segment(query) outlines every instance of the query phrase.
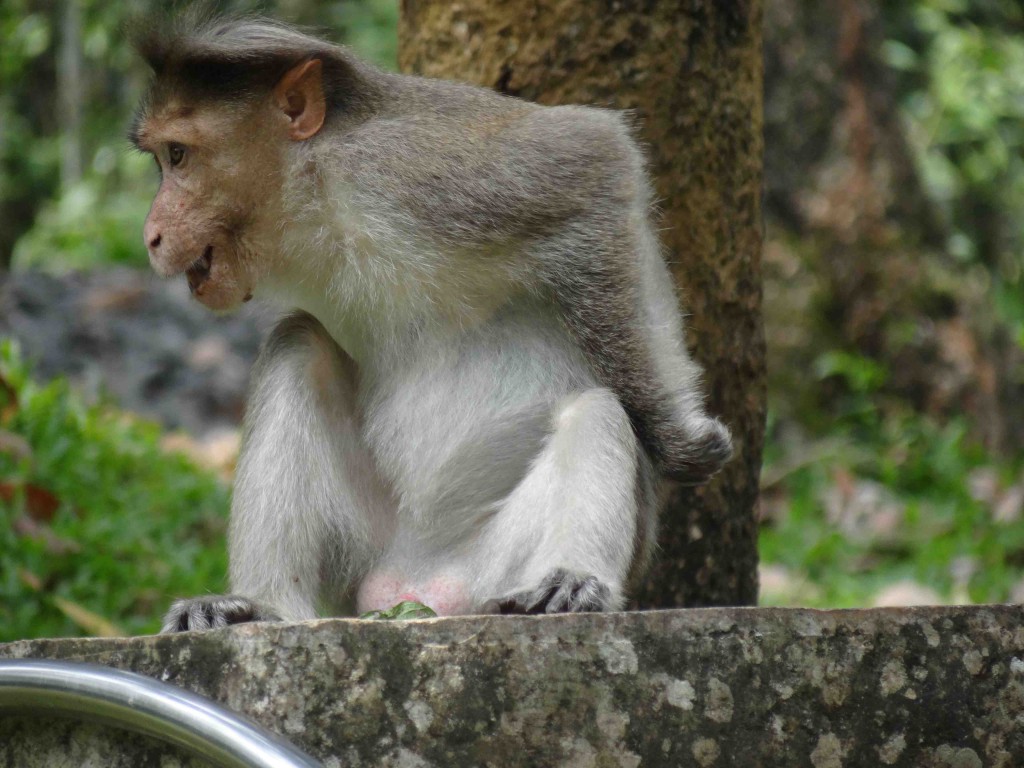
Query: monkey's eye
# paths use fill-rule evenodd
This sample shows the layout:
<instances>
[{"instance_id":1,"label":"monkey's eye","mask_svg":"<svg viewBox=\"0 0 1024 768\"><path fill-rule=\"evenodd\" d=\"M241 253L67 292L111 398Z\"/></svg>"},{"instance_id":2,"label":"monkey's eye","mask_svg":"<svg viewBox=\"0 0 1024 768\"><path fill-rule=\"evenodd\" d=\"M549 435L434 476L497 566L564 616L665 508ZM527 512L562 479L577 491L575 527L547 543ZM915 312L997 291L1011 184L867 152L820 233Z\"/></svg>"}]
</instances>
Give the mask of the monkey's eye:
<instances>
[{"instance_id":1,"label":"monkey's eye","mask_svg":"<svg viewBox=\"0 0 1024 768\"><path fill-rule=\"evenodd\" d=\"M172 143L168 145L169 158L169 162L172 168L180 164L184 158L185 154L185 146L176 143Z\"/></svg>"}]
</instances>

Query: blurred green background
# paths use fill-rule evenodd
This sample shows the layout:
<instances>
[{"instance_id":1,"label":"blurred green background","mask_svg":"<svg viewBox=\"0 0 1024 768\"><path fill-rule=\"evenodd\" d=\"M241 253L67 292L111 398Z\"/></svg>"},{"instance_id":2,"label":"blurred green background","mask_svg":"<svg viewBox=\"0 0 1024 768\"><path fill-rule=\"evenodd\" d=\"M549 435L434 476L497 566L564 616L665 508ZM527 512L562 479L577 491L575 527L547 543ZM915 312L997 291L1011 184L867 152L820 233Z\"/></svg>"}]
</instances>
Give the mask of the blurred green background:
<instances>
[{"instance_id":1,"label":"blurred green background","mask_svg":"<svg viewBox=\"0 0 1024 768\"><path fill-rule=\"evenodd\" d=\"M151 159L130 151L125 140L129 119L148 76L127 43L122 27L129 19L174 5L166 2L105 3L91 0L72 2L38 2L34 0L3 0L0 4L0 202L0 258L16 267L93 268L116 262L145 266L145 253L138 246L138 232L156 184ZM389 69L395 69L397 4L391 0L348 0L332 3L287 0L260 5L266 13L321 30L333 39L350 43L361 55ZM221 4L250 10L252 4Z\"/></svg>"},{"instance_id":2,"label":"blurred green background","mask_svg":"<svg viewBox=\"0 0 1024 768\"><path fill-rule=\"evenodd\" d=\"M154 632L172 597L225 589L228 482L204 462L170 449L160 426L119 411L112 402L83 397L64 381L33 382L25 360L33 354L7 341L0 349L0 642L26 637ZM139 232L158 182L151 159L131 150L124 136L148 75L121 32L128 19L173 6L166 2L3 0L0 4L0 270L103 270L119 264L149 270ZM316 29L331 39L351 44L359 54L392 71L396 66L397 3L390 0L342 0L336 3L283 0L259 5L220 3L227 10L259 11Z\"/></svg>"},{"instance_id":3,"label":"blurred green background","mask_svg":"<svg viewBox=\"0 0 1024 768\"><path fill-rule=\"evenodd\" d=\"M769 348L769 420L761 506L762 602L822 606L1024 600L1024 122L1024 11L1009 0L915 0L850 4L777 0L766 3L766 317ZM211 470L167 449L160 427L75 392L65 381L36 381L15 344L3 343L0 361L0 638L153 631L170 597L218 591L224 587L227 484ZM116 264L148 269L139 232L157 181L150 160L130 151L123 135L146 75L119 32L127 16L161 7L160 3L0 1L0 270L102 270ZM282 1L261 6L267 13L320 29L383 67L395 68L397 3L390 0Z\"/></svg>"}]
</instances>

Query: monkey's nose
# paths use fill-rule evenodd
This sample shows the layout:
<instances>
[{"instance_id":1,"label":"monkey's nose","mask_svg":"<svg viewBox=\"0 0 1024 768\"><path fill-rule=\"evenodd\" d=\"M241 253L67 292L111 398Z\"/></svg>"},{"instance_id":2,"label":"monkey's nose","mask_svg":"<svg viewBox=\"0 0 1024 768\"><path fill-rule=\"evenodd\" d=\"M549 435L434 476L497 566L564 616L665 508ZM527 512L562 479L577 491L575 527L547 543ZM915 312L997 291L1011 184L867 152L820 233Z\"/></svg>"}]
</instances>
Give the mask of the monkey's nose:
<instances>
[{"instance_id":1,"label":"monkey's nose","mask_svg":"<svg viewBox=\"0 0 1024 768\"><path fill-rule=\"evenodd\" d=\"M158 229L147 224L144 228L144 239L149 249L156 249L161 244L162 236Z\"/></svg>"}]
</instances>

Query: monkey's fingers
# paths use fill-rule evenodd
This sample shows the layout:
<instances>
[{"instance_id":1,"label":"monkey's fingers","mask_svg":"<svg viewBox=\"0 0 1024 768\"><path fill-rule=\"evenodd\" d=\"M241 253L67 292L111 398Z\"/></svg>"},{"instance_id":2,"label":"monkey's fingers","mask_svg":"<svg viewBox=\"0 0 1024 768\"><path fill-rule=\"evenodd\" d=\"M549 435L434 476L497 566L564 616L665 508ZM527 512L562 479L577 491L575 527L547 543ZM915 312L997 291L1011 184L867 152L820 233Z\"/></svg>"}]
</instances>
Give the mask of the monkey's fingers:
<instances>
[{"instance_id":1,"label":"monkey's fingers","mask_svg":"<svg viewBox=\"0 0 1024 768\"><path fill-rule=\"evenodd\" d=\"M176 600L165 616L160 634L221 628L229 625L257 621L279 621L278 617L254 601L242 596L226 595Z\"/></svg>"},{"instance_id":2,"label":"monkey's fingers","mask_svg":"<svg viewBox=\"0 0 1024 768\"><path fill-rule=\"evenodd\" d=\"M608 587L592 575L582 575L560 568L550 573L536 588L505 597L497 603L501 614L529 614L552 613L598 612L609 610L611 593Z\"/></svg>"}]
</instances>

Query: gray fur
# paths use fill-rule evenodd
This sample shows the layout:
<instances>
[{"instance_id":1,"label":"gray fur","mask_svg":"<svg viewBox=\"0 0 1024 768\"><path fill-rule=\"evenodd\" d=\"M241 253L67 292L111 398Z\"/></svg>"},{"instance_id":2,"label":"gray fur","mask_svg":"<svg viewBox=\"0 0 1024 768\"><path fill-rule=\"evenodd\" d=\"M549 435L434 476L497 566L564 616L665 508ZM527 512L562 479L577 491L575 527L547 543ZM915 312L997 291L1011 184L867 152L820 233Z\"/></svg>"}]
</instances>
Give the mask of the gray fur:
<instances>
[{"instance_id":1,"label":"gray fur","mask_svg":"<svg viewBox=\"0 0 1024 768\"><path fill-rule=\"evenodd\" d=\"M282 191L280 240L260 246L268 252L254 293L303 311L284 321L271 336L256 368L233 507L231 535L232 587L284 618L312 618L320 600L349 595L360 605L414 588L439 601L443 613L479 611L513 594L521 609L590 610L622 607L627 577L636 578L654 546L657 471L691 484L706 481L730 457L729 431L704 410L700 368L686 352L679 309L654 231L646 166L628 121L620 113L578 106L542 107L465 85L377 72L342 49L273 22L244 20L203 22L144 49L158 76L138 119L142 121L198 62L218 63L207 90L232 88L240 62L259 71L229 100L258 101L260 84L280 76L281 67L314 57L324 59L329 118L317 136L288 146L291 173ZM328 380L310 373L333 370Z\"/></svg>"}]
</instances>

